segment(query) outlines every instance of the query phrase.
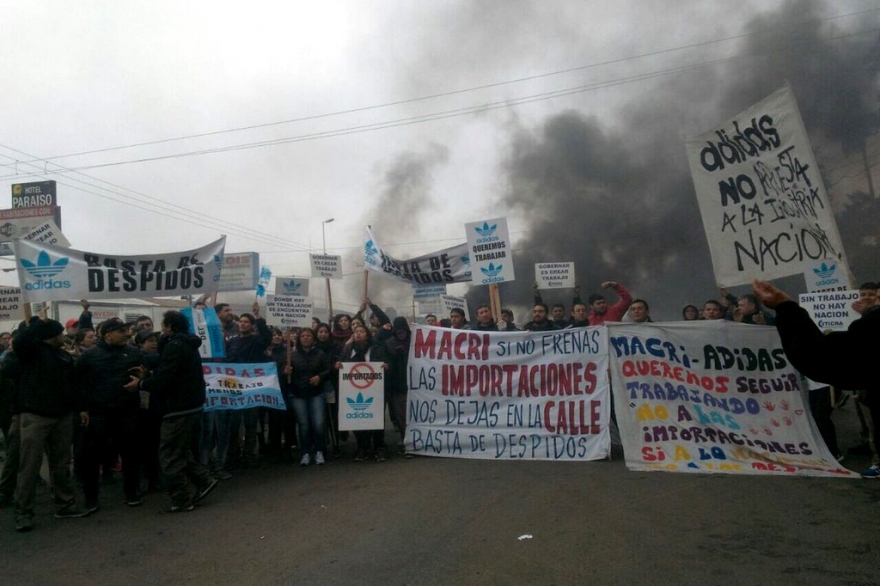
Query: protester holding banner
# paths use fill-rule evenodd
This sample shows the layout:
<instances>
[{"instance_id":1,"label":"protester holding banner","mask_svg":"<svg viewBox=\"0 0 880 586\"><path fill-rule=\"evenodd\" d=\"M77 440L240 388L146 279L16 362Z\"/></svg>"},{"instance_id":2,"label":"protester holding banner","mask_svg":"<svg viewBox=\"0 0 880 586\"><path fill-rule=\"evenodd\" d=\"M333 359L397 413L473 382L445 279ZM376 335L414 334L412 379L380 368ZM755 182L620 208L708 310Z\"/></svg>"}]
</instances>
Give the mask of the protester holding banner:
<instances>
[{"instance_id":1,"label":"protester holding banner","mask_svg":"<svg viewBox=\"0 0 880 586\"><path fill-rule=\"evenodd\" d=\"M494 320L489 306L485 304L482 304L477 307L476 314L477 318L475 323L471 324L468 329L478 331L500 331Z\"/></svg>"},{"instance_id":2,"label":"protester holding banner","mask_svg":"<svg viewBox=\"0 0 880 586\"><path fill-rule=\"evenodd\" d=\"M626 313L632 301L632 297L625 287L616 281L605 281L599 286L604 289L613 289L620 298L618 302L609 307L604 296L600 294L594 294L589 296L588 301L591 310L588 319L590 325L601 325L608 321L620 322Z\"/></svg>"},{"instance_id":3,"label":"protester holding banner","mask_svg":"<svg viewBox=\"0 0 880 586\"><path fill-rule=\"evenodd\" d=\"M773 317L765 313L761 309L761 305L756 296L751 294L746 294L737 299L734 311L734 320L745 324L762 325L774 325L775 321Z\"/></svg>"},{"instance_id":4,"label":"protester holding banner","mask_svg":"<svg viewBox=\"0 0 880 586\"><path fill-rule=\"evenodd\" d=\"M58 321L37 319L14 339L14 345L20 368L18 391L16 400L20 415L20 457L15 498L15 526L17 531L25 532L33 529L37 485L44 453L48 455L49 467L56 506L56 518L82 517L90 513L91 509L76 508L75 492L70 470L70 462L74 420L72 414L78 407L75 387L73 359L64 349L64 328ZM83 425L88 422L88 414L80 412L80 420Z\"/></svg>"},{"instance_id":5,"label":"protester holding banner","mask_svg":"<svg viewBox=\"0 0 880 586\"><path fill-rule=\"evenodd\" d=\"M331 373L324 385L324 394L328 409L331 438L333 445L333 457L340 457L340 443L342 436L337 425L339 409L338 396L338 375L334 368L338 358L337 348L333 341L331 329L328 324L320 323L317 328L315 346L325 354L332 369Z\"/></svg>"},{"instance_id":6,"label":"protester holding banner","mask_svg":"<svg viewBox=\"0 0 880 586\"><path fill-rule=\"evenodd\" d=\"M289 375L280 375L279 380L279 386L286 405L286 410L263 408L264 414L268 419L268 435L266 447L267 454L278 457L281 461L289 459L291 448L296 445L295 434L296 426L292 403L290 399L291 387ZM283 373L287 365L293 350L293 343L285 339L285 335L280 329L272 327L272 342L267 352L267 356L276 363L277 371Z\"/></svg>"},{"instance_id":7,"label":"protester holding banner","mask_svg":"<svg viewBox=\"0 0 880 586\"><path fill-rule=\"evenodd\" d=\"M702 314L702 319L707 320L717 320L724 319L725 313L723 306L719 301L713 299L705 302Z\"/></svg>"},{"instance_id":8,"label":"protester holding banner","mask_svg":"<svg viewBox=\"0 0 880 586\"><path fill-rule=\"evenodd\" d=\"M370 326L378 329L378 334L373 338L378 342L384 341L391 337L391 321L385 312L380 309L377 305L373 303L369 297L365 297L358 311L355 315L353 319L362 319L368 306L371 312L369 319Z\"/></svg>"},{"instance_id":9,"label":"protester holding banner","mask_svg":"<svg viewBox=\"0 0 880 586\"><path fill-rule=\"evenodd\" d=\"M501 313L501 321L498 325L500 331L520 331L515 324L514 319L514 314L512 310L506 308L502 308Z\"/></svg>"},{"instance_id":10,"label":"protester holding banner","mask_svg":"<svg viewBox=\"0 0 880 586\"><path fill-rule=\"evenodd\" d=\"M244 313L239 317L238 324L239 335L229 340L226 361L230 363L258 363L267 361L266 352L272 340L272 334L266 323L265 319L261 317L259 304L255 301L252 308L253 314ZM241 458L246 465L253 467L258 467L257 452L257 432L259 407L253 407L240 410L244 428L244 440ZM232 431L237 434L237 426L233 417ZM235 446L234 442L230 441L230 446Z\"/></svg>"},{"instance_id":11,"label":"protester holding banner","mask_svg":"<svg viewBox=\"0 0 880 586\"><path fill-rule=\"evenodd\" d=\"M393 320L393 336L385 342L388 355L389 371L387 375L388 380L386 397L391 417L401 434L402 439L406 437L406 417L407 395L409 384L407 379L408 373L407 369L411 340L411 331L406 318L398 316ZM480 310L479 307L477 313L479 320Z\"/></svg>"},{"instance_id":12,"label":"protester holding banner","mask_svg":"<svg viewBox=\"0 0 880 586\"><path fill-rule=\"evenodd\" d=\"M157 398L147 391L141 391L140 395L141 401L138 417L138 447L142 473L142 487L148 492L154 492L158 490L161 484L161 476L159 456L160 439L162 422L162 412ZM150 374L160 366L160 356L158 348L160 332L155 332L148 329L142 329L135 334L135 345L143 353L145 366Z\"/></svg>"},{"instance_id":13,"label":"protester holding banner","mask_svg":"<svg viewBox=\"0 0 880 586\"><path fill-rule=\"evenodd\" d=\"M298 427L298 436L301 455L300 466L308 466L311 462L313 453L315 465L325 465L326 437L326 406L324 390L324 384L330 376L331 366L325 354L315 346L315 334L309 329L303 329L299 335L296 348L291 357L291 366L286 368L284 372L292 375L291 392L293 405Z\"/></svg>"},{"instance_id":14,"label":"protester holding banner","mask_svg":"<svg viewBox=\"0 0 880 586\"><path fill-rule=\"evenodd\" d=\"M100 324L101 338L95 346L84 353L76 362L77 384L89 415L89 422L84 435L83 460L84 489L87 508L96 510L98 506L98 488L103 456L108 447L112 445L123 458L123 486L126 503L133 507L143 503L139 493L138 431L137 424L140 402L139 393L124 389L132 373L142 368L144 361L142 352L128 344L129 328L120 318L112 318Z\"/></svg>"},{"instance_id":15,"label":"protester holding banner","mask_svg":"<svg viewBox=\"0 0 880 586\"><path fill-rule=\"evenodd\" d=\"M700 313L698 308L695 305L689 304L682 308L682 319L685 321L694 321L700 319Z\"/></svg>"},{"instance_id":16,"label":"protester holding banner","mask_svg":"<svg viewBox=\"0 0 880 586\"><path fill-rule=\"evenodd\" d=\"M559 330L558 326L553 322L548 319L548 309L546 304L542 303L536 303L533 308L532 314L533 320L524 325L524 330L537 332Z\"/></svg>"},{"instance_id":17,"label":"protester holding banner","mask_svg":"<svg viewBox=\"0 0 880 586\"><path fill-rule=\"evenodd\" d=\"M340 361L336 364L337 369L341 368L341 362L383 362L383 369L388 370L388 359L384 347L373 343L369 331L363 326L358 326L353 329L352 337L353 343L340 357ZM365 431L354 431L358 447L358 451L354 459L357 463L364 461L372 454L378 463L386 460L384 437L384 429Z\"/></svg>"},{"instance_id":18,"label":"protester holding banner","mask_svg":"<svg viewBox=\"0 0 880 586\"><path fill-rule=\"evenodd\" d=\"M450 327L453 329L468 329L468 323L463 309L456 307L450 310L450 315L449 319L450 323Z\"/></svg>"},{"instance_id":19,"label":"protester holding banner","mask_svg":"<svg viewBox=\"0 0 880 586\"><path fill-rule=\"evenodd\" d=\"M650 316L650 310L647 302L642 299L636 299L630 304L629 312L630 320L634 323L650 323L653 321Z\"/></svg>"},{"instance_id":20,"label":"protester holding banner","mask_svg":"<svg viewBox=\"0 0 880 586\"><path fill-rule=\"evenodd\" d=\"M350 316L340 313L333 318L332 331L333 340L336 347L337 355L341 354L344 349L346 343L352 335L351 320Z\"/></svg>"},{"instance_id":21,"label":"protester holding banner","mask_svg":"<svg viewBox=\"0 0 880 586\"><path fill-rule=\"evenodd\" d=\"M211 477L208 468L198 462L193 452L193 447L198 440L201 417L205 400L205 381L198 349L202 339L188 332L188 321L179 311L165 311L162 324L162 337L159 344L159 364L155 371L142 380L134 376L125 389L130 392L141 390L149 392L151 401L162 415L159 449L159 461L171 502L165 512L173 513L191 511L195 503L204 498L217 485L218 480Z\"/></svg>"},{"instance_id":22,"label":"protester holding banner","mask_svg":"<svg viewBox=\"0 0 880 586\"><path fill-rule=\"evenodd\" d=\"M547 318L561 329L564 329L572 325L572 321L566 317L565 306L560 303L555 303L550 310ZM580 286L575 283L574 290L574 294L572 300L572 318L575 305L582 303L580 295L581 291ZM534 305L544 304L537 281L533 286Z\"/></svg>"}]
</instances>

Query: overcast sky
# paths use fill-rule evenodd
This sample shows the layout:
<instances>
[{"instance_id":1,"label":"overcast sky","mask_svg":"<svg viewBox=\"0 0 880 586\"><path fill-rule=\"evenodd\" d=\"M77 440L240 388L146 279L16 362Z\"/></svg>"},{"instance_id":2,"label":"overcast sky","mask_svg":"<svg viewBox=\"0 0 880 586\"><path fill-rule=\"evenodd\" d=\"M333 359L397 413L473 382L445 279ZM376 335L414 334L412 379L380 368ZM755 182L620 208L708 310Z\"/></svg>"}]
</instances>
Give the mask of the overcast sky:
<instances>
[{"instance_id":1,"label":"overcast sky","mask_svg":"<svg viewBox=\"0 0 880 586\"><path fill-rule=\"evenodd\" d=\"M334 291L334 306L349 311L359 302L364 225L371 224L380 243L402 258L463 242L465 222L506 215L519 253L527 262L574 260L584 289L591 292L602 279L621 279L637 294L664 301L656 313L674 318L682 304L715 296L711 264L686 166L683 137L705 131L791 80L822 167L836 168L862 157L811 102L850 112L834 98L842 63L852 63L877 41L880 1L788 2L516 1L193 2L1 2L0 186L7 209L11 183L56 179L65 233L74 248L124 255L194 248L227 234L227 252L257 251L276 275L308 275L308 252L321 249L323 219L328 250L345 256L346 283ZM552 153L562 175L584 166L578 157L604 161L584 181L606 181L603 194L576 199L552 178L530 172L526 162ZM642 186L643 199L615 200L615 175L645 174L656 177ZM848 193L867 189L856 165L831 188L837 206L845 207ZM506 301L521 303L530 295L531 269L516 267L520 280L501 289ZM872 75L859 73L855 89L866 111L877 111ZM408 287L385 283L375 288L387 305L407 304ZM767 40L771 38L803 39L802 57ZM15 273L2 273L1 284L16 284ZM632 222L641 213L662 222Z\"/></svg>"}]
</instances>

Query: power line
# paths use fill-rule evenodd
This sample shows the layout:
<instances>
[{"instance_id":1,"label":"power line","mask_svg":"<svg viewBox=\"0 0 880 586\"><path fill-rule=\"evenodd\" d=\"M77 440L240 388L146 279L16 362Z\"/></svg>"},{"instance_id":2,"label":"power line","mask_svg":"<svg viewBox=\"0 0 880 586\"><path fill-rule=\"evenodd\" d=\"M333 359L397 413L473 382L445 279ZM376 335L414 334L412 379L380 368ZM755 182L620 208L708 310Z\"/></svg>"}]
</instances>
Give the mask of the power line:
<instances>
[{"instance_id":1,"label":"power line","mask_svg":"<svg viewBox=\"0 0 880 586\"><path fill-rule=\"evenodd\" d=\"M153 145L271 127L344 115L408 104L468 93L591 69L609 65L613 65L650 57L727 42L769 33L767 30L751 33L746 33L656 50L634 55L548 72L443 92L400 100L283 120L155 140L52 156L27 162L46 161ZM875 8L822 18L810 19L790 24L786 29L791 30L804 24L830 21L877 12L880 8Z\"/></svg>"},{"instance_id":2,"label":"power line","mask_svg":"<svg viewBox=\"0 0 880 586\"><path fill-rule=\"evenodd\" d=\"M612 80L535 94L482 104L398 119L283 138L163 155L69 168L67 172L119 166L130 164L149 162L264 147L322 139L387 129L473 114L583 93L685 72L761 55L763 53L750 53L668 69L655 71ZM825 40L834 40L863 34L876 32L880 29L875 28L839 35ZM15 176L6 175L0 180Z\"/></svg>"},{"instance_id":3,"label":"power line","mask_svg":"<svg viewBox=\"0 0 880 586\"><path fill-rule=\"evenodd\" d=\"M99 182L131 192L143 199L138 199L121 192L72 177L71 180L94 189L98 189L134 202L121 201L114 197L75 185L58 181L62 185L112 201L125 204L141 210L214 230L218 230L249 239L273 245L286 244L304 249L308 249L304 245L269 236L262 232L248 230L230 222L168 202L156 203L149 201L150 196L134 190L92 177L83 173L68 169L56 163L50 163L55 166ZM33 157L34 156L9 146L0 144L0 147L22 154ZM177 208L170 213L145 206ZM45 172L26 173L31 176L45 176ZM0 154L2 156L15 160L8 155ZM22 163L34 167L33 163ZM0 164L0 166L9 166L6 164Z\"/></svg>"}]
</instances>

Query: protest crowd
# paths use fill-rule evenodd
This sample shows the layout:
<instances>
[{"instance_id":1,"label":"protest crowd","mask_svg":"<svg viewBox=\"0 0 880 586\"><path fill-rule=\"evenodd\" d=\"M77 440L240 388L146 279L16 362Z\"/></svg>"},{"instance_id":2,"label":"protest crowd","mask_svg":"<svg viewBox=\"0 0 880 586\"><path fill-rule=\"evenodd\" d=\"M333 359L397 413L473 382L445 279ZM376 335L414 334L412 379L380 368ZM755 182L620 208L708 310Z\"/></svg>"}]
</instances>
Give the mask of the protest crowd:
<instances>
[{"instance_id":1,"label":"protest crowd","mask_svg":"<svg viewBox=\"0 0 880 586\"><path fill-rule=\"evenodd\" d=\"M57 518L79 518L99 512L101 499L116 498L120 476L123 501L136 508L157 492L167 492L171 500L163 512L187 512L240 469L260 467L268 462L320 467L338 458L382 462L390 455L384 429L346 433L338 430L339 370L345 362L377 362L385 369L384 399L398 442L393 452L411 458L404 449L408 384L406 373L411 341L411 325L404 316L392 319L368 297L355 315L336 314L329 325L314 317L311 328L269 328L256 301L250 313L235 314L226 302L212 306L222 327L227 363L276 363L285 409L258 407L204 411L205 379L198 349L203 340L189 332L189 323L178 310L166 312L158 329L146 315L129 324L115 317L94 325L87 300L80 317L63 324L40 315L21 323L16 331L1 333L0 415L6 450L0 482L0 507L13 507L17 531L33 530L37 486L49 484ZM569 308L558 302L548 307L535 286L531 319L518 326L510 309L501 309L497 324L488 304L479 304L472 324L458 307L441 319L431 313L424 318L424 325L462 330L542 332L599 325L609 322L652 323L649 301L634 298L623 284L606 280L600 288L614 292L616 300L595 292L584 301L577 286ZM828 448L840 461L844 458L830 416L834 408L852 399L862 426L862 444L850 447L849 454L872 455L871 466L860 474L866 478L880 478L880 439L873 424L880 419L880 394L869 388L836 388L826 385L809 393L810 409ZM775 319L760 299L777 308L781 301L756 286L755 293L735 298L722 288L719 298L682 307L682 320L729 320L746 324L773 325ZM873 324L880 315L876 282L863 283L853 307ZM46 457L50 477L40 475ZM201 297L195 308L206 306Z\"/></svg>"}]
</instances>

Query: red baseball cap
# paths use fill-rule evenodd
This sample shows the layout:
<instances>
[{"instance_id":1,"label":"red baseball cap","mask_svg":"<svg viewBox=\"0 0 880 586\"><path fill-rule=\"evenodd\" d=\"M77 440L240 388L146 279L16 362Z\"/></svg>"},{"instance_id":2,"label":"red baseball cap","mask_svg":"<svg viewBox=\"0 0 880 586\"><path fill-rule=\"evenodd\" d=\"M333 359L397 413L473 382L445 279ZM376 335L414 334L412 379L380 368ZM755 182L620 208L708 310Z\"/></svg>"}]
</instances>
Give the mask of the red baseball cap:
<instances>
[{"instance_id":1,"label":"red baseball cap","mask_svg":"<svg viewBox=\"0 0 880 586\"><path fill-rule=\"evenodd\" d=\"M78 326L78 320L74 318L70 318L65 324L65 328L68 329Z\"/></svg>"}]
</instances>

